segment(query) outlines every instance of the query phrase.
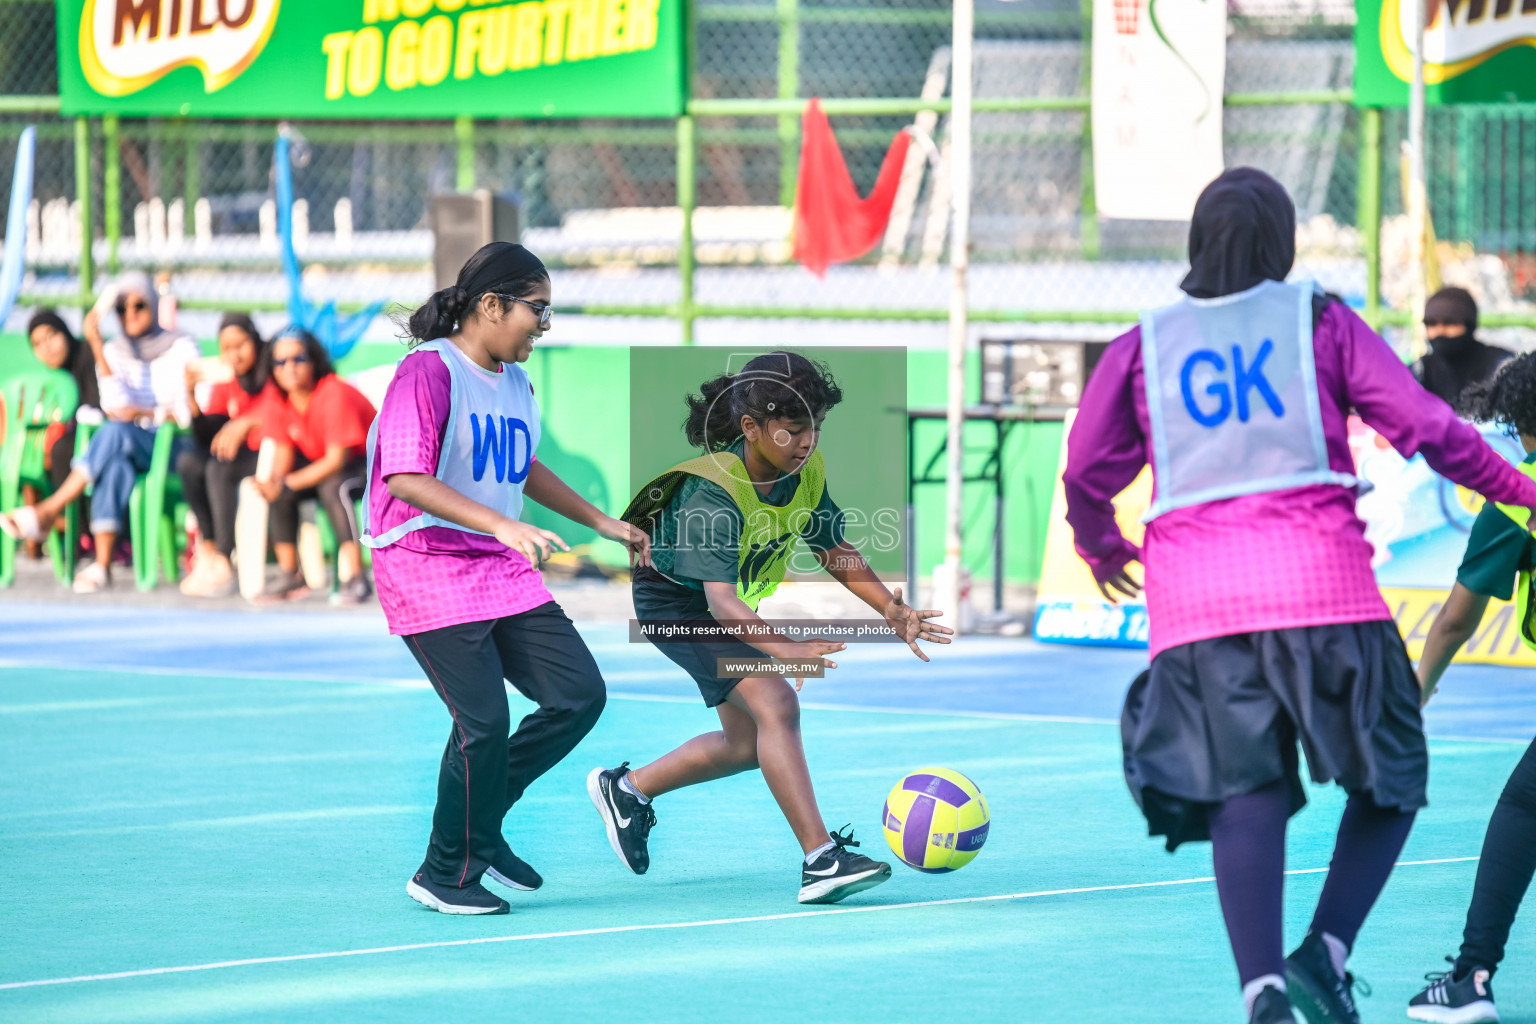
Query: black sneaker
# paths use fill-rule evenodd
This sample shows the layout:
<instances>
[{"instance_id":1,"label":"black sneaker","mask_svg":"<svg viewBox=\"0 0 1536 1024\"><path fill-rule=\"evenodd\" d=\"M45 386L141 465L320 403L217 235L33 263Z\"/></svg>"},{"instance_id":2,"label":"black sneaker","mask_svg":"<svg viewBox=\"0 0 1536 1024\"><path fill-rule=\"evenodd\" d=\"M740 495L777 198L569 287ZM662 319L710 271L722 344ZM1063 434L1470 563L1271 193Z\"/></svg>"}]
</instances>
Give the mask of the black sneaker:
<instances>
[{"instance_id":1,"label":"black sneaker","mask_svg":"<svg viewBox=\"0 0 1536 1024\"><path fill-rule=\"evenodd\" d=\"M1477 966L1458 978L1454 968L1455 958L1447 956L1446 960L1454 964L1451 971L1426 973L1426 979L1430 984L1410 1001L1407 1015L1410 1019L1445 1024L1489 1024L1500 1021L1491 989L1491 970Z\"/></svg>"},{"instance_id":2,"label":"black sneaker","mask_svg":"<svg viewBox=\"0 0 1536 1024\"><path fill-rule=\"evenodd\" d=\"M508 903L493 894L477 882L462 888L440 885L427 878L424 871L420 871L407 883L406 891L413 899L429 908L446 914L463 915L492 915L509 913L510 907Z\"/></svg>"},{"instance_id":3,"label":"black sneaker","mask_svg":"<svg viewBox=\"0 0 1536 1024\"><path fill-rule=\"evenodd\" d=\"M890 864L849 852L848 847L859 847L850 830L847 835L832 833L828 836L835 845L832 850L823 853L809 864L802 863L802 879L798 898L800 903L835 903L853 894L880 884L891 877Z\"/></svg>"},{"instance_id":4,"label":"black sneaker","mask_svg":"<svg viewBox=\"0 0 1536 1024\"><path fill-rule=\"evenodd\" d=\"M1339 978L1321 933L1308 933L1302 944L1286 959L1286 976L1290 1001L1309 1024L1360 1024L1360 1017L1356 1008L1352 991L1358 982L1351 973ZM1361 984L1362 994L1369 994L1369 987Z\"/></svg>"},{"instance_id":5,"label":"black sneaker","mask_svg":"<svg viewBox=\"0 0 1536 1024\"><path fill-rule=\"evenodd\" d=\"M1250 1024L1296 1024L1288 996L1276 987L1264 987L1256 998L1250 1016Z\"/></svg>"},{"instance_id":6,"label":"black sneaker","mask_svg":"<svg viewBox=\"0 0 1536 1024\"><path fill-rule=\"evenodd\" d=\"M330 599L330 603L341 606L356 606L365 603L372 595L373 591L365 571L360 570L357 574L341 585L337 591Z\"/></svg>"},{"instance_id":7,"label":"black sneaker","mask_svg":"<svg viewBox=\"0 0 1536 1024\"><path fill-rule=\"evenodd\" d=\"M522 891L532 891L542 887L543 879L531 866L517 856L509 847L504 846L498 852L494 861L486 870L486 876L498 883Z\"/></svg>"},{"instance_id":8,"label":"black sneaker","mask_svg":"<svg viewBox=\"0 0 1536 1024\"><path fill-rule=\"evenodd\" d=\"M308 595L310 591L301 573L297 571L290 572L279 569L277 573L266 585L261 592L252 599L255 604L270 604L290 600L298 600Z\"/></svg>"},{"instance_id":9,"label":"black sneaker","mask_svg":"<svg viewBox=\"0 0 1536 1024\"><path fill-rule=\"evenodd\" d=\"M649 867L648 836L657 819L653 807L620 788L619 782L628 774L628 761L613 770L593 769L586 780L589 797L603 818L611 847L625 865L636 874L644 874Z\"/></svg>"}]
</instances>

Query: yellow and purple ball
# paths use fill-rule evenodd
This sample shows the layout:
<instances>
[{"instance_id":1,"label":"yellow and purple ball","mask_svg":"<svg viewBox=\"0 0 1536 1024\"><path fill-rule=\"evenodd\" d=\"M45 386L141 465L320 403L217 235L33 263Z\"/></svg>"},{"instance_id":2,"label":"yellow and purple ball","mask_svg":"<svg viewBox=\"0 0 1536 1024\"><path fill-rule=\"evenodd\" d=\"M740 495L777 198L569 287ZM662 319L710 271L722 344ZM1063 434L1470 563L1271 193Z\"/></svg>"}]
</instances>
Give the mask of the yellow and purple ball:
<instances>
[{"instance_id":1,"label":"yellow and purple ball","mask_svg":"<svg viewBox=\"0 0 1536 1024\"><path fill-rule=\"evenodd\" d=\"M890 849L908 866L929 873L942 873L958 869L971 861L983 846L989 830L989 812L985 799L972 781L959 772L942 768L923 768L902 778L888 795L883 814L883 831Z\"/></svg>"}]
</instances>

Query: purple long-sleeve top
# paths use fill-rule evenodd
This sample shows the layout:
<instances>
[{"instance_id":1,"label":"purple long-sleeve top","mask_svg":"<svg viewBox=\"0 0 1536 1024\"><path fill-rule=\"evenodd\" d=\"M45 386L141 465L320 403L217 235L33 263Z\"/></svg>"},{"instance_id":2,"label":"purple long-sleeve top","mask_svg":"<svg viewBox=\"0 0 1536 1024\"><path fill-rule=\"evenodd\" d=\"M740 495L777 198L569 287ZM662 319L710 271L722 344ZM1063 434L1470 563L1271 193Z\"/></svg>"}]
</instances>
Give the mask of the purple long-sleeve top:
<instances>
[{"instance_id":1,"label":"purple long-sleeve top","mask_svg":"<svg viewBox=\"0 0 1536 1024\"><path fill-rule=\"evenodd\" d=\"M1390 612L1376 585L1364 524L1355 511L1355 493L1339 485L1318 485L1238 497L1169 511L1149 523L1140 552L1119 530L1112 502L1150 460L1150 435L1139 326L1116 339L1105 352L1085 390L1069 439L1064 482L1067 513L1077 551L1102 584L1138 558L1144 565L1151 654L1200 639L1281 628L1390 619ZM1434 471L1496 502L1536 507L1536 484L1495 452L1440 399L1421 388L1383 339L1343 304L1331 303L1320 317L1314 336L1316 372L1330 467L1353 474L1346 419L1352 409L1406 458L1421 453Z\"/></svg>"}]
</instances>

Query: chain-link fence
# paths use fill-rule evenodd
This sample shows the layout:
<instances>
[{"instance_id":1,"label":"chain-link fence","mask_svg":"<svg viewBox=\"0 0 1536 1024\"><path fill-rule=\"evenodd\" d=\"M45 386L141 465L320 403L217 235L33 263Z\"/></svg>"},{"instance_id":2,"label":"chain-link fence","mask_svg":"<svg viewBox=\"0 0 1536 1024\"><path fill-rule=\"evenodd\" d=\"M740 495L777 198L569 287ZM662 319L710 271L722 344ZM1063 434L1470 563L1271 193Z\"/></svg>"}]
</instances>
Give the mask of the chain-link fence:
<instances>
[{"instance_id":1,"label":"chain-link fence","mask_svg":"<svg viewBox=\"0 0 1536 1024\"><path fill-rule=\"evenodd\" d=\"M417 301L431 288L428 197L473 183L514 199L526 243L559 268L561 305L650 319L601 322L609 340L676 337L674 316L700 317L702 338L779 330L746 320L790 313L937 322L945 309L949 189L942 159L912 161L885 242L864 260L817 279L791 264L788 240L798 149L798 116L769 112L752 116L699 116L692 158L697 199L692 270L680 250L679 131L671 121L296 123L296 243L312 297L358 305L377 300ZM1330 0L1251 0L1230 5L1224 146L1227 163L1260 166L1283 182L1298 202L1300 264L1330 288L1363 307L1373 300L1371 190L1380 184L1382 298L1390 311L1407 305L1398 151L1405 119L1394 110L1373 121L1344 101L1353 75L1352 8ZM974 125L973 306L982 320L1103 319L1170 298L1179 275L1187 224L1104 219L1095 214L1086 101L1075 108L977 112ZM89 218L96 271L131 265L170 270L184 302L279 307L287 291L279 270L272 172L273 123L108 119L89 122ZM946 96L949 88L950 7L939 0L710 0L694 9L693 96L701 101ZM1432 109L1430 196L1446 279L1471 284L1492 313L1536 313L1536 104ZM1082 100L1089 92L1087 5L1074 0L978 0L975 70L978 98ZM0 115L0 182L9 178L16 136L27 122L40 125L28 297L79 301L81 248L75 125L43 111ZM0 0L0 86L14 109L58 91L52 0ZM948 117L919 112L902 116L836 116L833 122L856 184L869 189L895 131L913 124L943 150ZM881 326L885 341L939 335L935 326ZM1278 95L1340 96L1331 102L1275 103Z\"/></svg>"}]
</instances>

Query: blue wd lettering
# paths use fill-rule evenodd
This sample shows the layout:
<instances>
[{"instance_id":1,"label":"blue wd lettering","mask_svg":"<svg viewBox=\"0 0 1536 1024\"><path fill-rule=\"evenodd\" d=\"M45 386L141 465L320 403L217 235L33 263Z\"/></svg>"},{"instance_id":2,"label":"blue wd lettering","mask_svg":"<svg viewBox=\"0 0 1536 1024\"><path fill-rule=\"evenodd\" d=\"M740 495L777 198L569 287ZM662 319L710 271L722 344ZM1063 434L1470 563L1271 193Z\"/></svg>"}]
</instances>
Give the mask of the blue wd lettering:
<instances>
[{"instance_id":1,"label":"blue wd lettering","mask_svg":"<svg viewBox=\"0 0 1536 1024\"><path fill-rule=\"evenodd\" d=\"M485 426L483 434L479 417L471 413L472 441L472 468L474 479L478 482L483 479L488 462L494 462L496 482L520 483L525 479L531 466L531 436L527 423L516 418L484 416ZM520 432L523 437L520 466L517 451L517 436Z\"/></svg>"},{"instance_id":2,"label":"blue wd lettering","mask_svg":"<svg viewBox=\"0 0 1536 1024\"><path fill-rule=\"evenodd\" d=\"M503 418L499 432L493 418L488 413L485 417L485 431L482 435L479 417L472 413L470 417L472 429L472 464L473 476L476 482L481 481L484 475L488 459L494 459L496 479L499 483L505 478L507 455L505 441L505 423Z\"/></svg>"},{"instance_id":3,"label":"blue wd lettering","mask_svg":"<svg viewBox=\"0 0 1536 1024\"><path fill-rule=\"evenodd\" d=\"M1197 404L1192 388L1192 376L1198 364L1202 362L1209 363L1218 374L1226 369L1225 361L1214 351L1202 349L1188 357L1182 367L1180 373L1181 392L1186 409L1197 422L1206 427L1215 427L1225 420L1231 413L1231 395L1226 383L1219 380L1205 387L1206 393L1219 399L1219 405L1213 413L1206 413Z\"/></svg>"},{"instance_id":4,"label":"blue wd lettering","mask_svg":"<svg viewBox=\"0 0 1536 1024\"><path fill-rule=\"evenodd\" d=\"M531 435L527 424L522 420L515 418L504 419L509 463L507 481L511 483L520 483L526 478L531 467ZM517 455L518 448L517 441L518 432L522 434L521 462L519 467Z\"/></svg>"},{"instance_id":5,"label":"blue wd lettering","mask_svg":"<svg viewBox=\"0 0 1536 1024\"><path fill-rule=\"evenodd\" d=\"M1226 362L1218 353L1204 348L1194 352L1185 361L1180 371L1181 392L1186 410L1195 421L1205 427L1214 428L1226 421L1233 411L1234 400L1239 421L1247 423L1251 414L1249 392L1255 390L1277 419L1285 415L1284 406L1264 375L1263 365L1274 349L1272 341L1265 338L1251 364L1245 367L1242 349L1236 345L1232 346L1233 381L1231 385L1219 378L1205 387L1205 394L1218 399L1215 409L1210 411L1201 408L1194 393L1193 376L1199 364L1206 363L1219 375L1226 371Z\"/></svg>"}]
</instances>

